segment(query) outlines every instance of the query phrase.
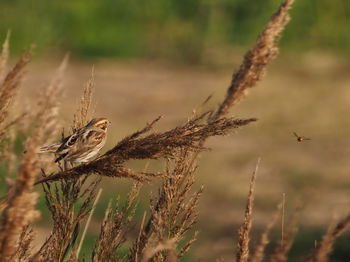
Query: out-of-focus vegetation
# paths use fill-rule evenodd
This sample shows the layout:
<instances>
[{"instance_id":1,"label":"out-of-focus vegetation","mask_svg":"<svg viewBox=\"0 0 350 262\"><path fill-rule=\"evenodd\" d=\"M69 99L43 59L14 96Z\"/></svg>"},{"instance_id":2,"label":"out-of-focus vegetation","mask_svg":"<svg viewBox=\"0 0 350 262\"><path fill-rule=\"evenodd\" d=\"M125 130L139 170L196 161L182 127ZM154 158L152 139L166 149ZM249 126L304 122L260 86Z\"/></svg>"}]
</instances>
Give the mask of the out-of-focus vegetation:
<instances>
[{"instance_id":1,"label":"out-of-focus vegetation","mask_svg":"<svg viewBox=\"0 0 350 262\"><path fill-rule=\"evenodd\" d=\"M202 61L203 54L207 48L224 48L228 46L250 46L271 14L271 10L275 10L281 1L277 0L219 0L215 1L203 0L171 0L167 1L155 0L106 0L102 1L82 0L53 0L49 1L41 0L1 0L0 5L0 36L2 40L9 28L12 32L12 52L18 52L33 42L38 46L37 51L45 55L57 51L71 51L74 56L87 57L141 57L180 61L190 63L198 63ZM296 2L291 12L293 19L284 35L282 42L283 49L293 52L307 51L311 49L323 49L350 54L350 37L348 25L350 24L350 1L344 0L310 0Z\"/></svg>"}]
</instances>

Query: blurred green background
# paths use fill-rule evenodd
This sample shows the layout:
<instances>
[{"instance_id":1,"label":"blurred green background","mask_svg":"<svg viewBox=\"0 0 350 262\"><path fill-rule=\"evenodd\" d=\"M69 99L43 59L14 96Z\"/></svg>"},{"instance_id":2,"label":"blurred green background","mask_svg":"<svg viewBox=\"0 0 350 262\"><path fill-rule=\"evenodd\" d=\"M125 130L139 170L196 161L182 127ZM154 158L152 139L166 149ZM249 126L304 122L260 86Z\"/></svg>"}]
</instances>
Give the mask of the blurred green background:
<instances>
[{"instance_id":1,"label":"blurred green background","mask_svg":"<svg viewBox=\"0 0 350 262\"><path fill-rule=\"evenodd\" d=\"M282 0L219 0L215 1L203 0L106 0L102 1L90 0L55 0L50 1L42 0L0 0L0 37L3 38L9 28L12 32L11 41L11 53L18 53L33 42L37 47L37 55L49 55L53 53L70 51L76 58L139 58L158 59L196 64L203 62L203 55L208 48L223 49L234 46L251 46L258 33ZM295 2L294 7L291 13L293 19L282 39L282 46L285 52L298 52L318 49L350 54L350 34L348 34L350 21L350 0L300 0Z\"/></svg>"}]
</instances>

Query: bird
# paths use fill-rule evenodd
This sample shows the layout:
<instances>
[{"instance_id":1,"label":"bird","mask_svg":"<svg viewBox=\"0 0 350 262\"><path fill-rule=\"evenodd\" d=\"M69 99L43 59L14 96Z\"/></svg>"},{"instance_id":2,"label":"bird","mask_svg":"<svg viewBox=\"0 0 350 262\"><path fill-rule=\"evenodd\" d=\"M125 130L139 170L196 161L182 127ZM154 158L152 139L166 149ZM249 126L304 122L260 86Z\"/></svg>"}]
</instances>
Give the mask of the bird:
<instances>
[{"instance_id":1,"label":"bird","mask_svg":"<svg viewBox=\"0 0 350 262\"><path fill-rule=\"evenodd\" d=\"M295 132L293 132L294 136L296 137L298 142L302 142L306 140L311 140L311 138L307 138L302 136L300 136Z\"/></svg>"},{"instance_id":2,"label":"bird","mask_svg":"<svg viewBox=\"0 0 350 262\"><path fill-rule=\"evenodd\" d=\"M62 160L69 162L72 164L81 163L86 163L98 153L106 143L107 136L107 132L108 126L112 123L106 118L103 117L99 118L94 118L85 126L76 130L74 133L64 138L61 142L53 144L47 146L43 146L39 149L38 153L54 153L56 157L54 162L58 162Z\"/></svg>"}]
</instances>

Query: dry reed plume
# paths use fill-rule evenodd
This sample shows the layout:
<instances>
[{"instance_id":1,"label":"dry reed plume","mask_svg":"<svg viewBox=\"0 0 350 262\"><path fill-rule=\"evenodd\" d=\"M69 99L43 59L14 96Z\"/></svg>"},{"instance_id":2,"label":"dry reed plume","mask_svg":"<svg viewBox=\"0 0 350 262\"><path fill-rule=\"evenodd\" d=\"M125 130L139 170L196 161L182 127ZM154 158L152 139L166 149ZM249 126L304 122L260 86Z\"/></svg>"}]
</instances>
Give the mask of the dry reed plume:
<instances>
[{"instance_id":1,"label":"dry reed plume","mask_svg":"<svg viewBox=\"0 0 350 262\"><path fill-rule=\"evenodd\" d=\"M9 54L9 42L10 32L8 32L6 36L6 38L2 46L2 51L0 57L0 82L2 83L6 74L6 70Z\"/></svg>"},{"instance_id":2,"label":"dry reed plume","mask_svg":"<svg viewBox=\"0 0 350 262\"><path fill-rule=\"evenodd\" d=\"M96 194L96 190L100 180L96 180L88 184L87 188L83 190L82 187L86 182L86 175L84 178L65 181L61 181L60 183L53 186L47 183L43 187L47 206L51 214L53 222L53 228L51 233L48 238L38 252L32 257L39 261L45 260L52 261L63 261L65 257L68 257L69 249L74 249L70 256L74 257L76 250L76 240L79 230L80 223L90 213L90 205ZM82 201L82 203L78 205L78 201Z\"/></svg>"},{"instance_id":3,"label":"dry reed plume","mask_svg":"<svg viewBox=\"0 0 350 262\"><path fill-rule=\"evenodd\" d=\"M250 258L249 261L252 262L261 262L264 257L265 248L269 242L268 236L271 231L272 228L276 222L278 218L279 213L281 209L282 205L280 205L282 204L278 205L277 209L273 216L271 220L267 225L258 242L258 243L255 248L254 252Z\"/></svg>"},{"instance_id":4,"label":"dry reed plume","mask_svg":"<svg viewBox=\"0 0 350 262\"><path fill-rule=\"evenodd\" d=\"M118 197L114 208L111 208L111 203L109 203L108 207L105 214L105 217L102 223L100 233L98 238L95 243L92 253L92 261L117 261L121 258L118 253L119 250L126 241L125 235L128 231L131 225L130 224L135 213L137 205L137 200L136 199L139 193L141 187L141 183L136 182L133 186L128 195L126 203L121 209L120 206L120 200Z\"/></svg>"},{"instance_id":5,"label":"dry reed plume","mask_svg":"<svg viewBox=\"0 0 350 262\"><path fill-rule=\"evenodd\" d=\"M180 261L192 246L199 234L193 228L199 217L197 209L203 186L195 190L195 173L199 154L208 149L204 146L209 137L229 135L234 129L250 124L257 118L239 119L225 116L231 107L242 99L246 90L254 86L262 77L266 67L278 54L278 40L290 18L288 12L294 0L285 0L263 30L252 49L247 52L238 71L233 74L232 81L224 100L215 113L207 112L193 117L181 125L164 132L152 132L152 128L159 121L160 117L150 122L142 129L127 136L104 154L88 163L70 167L65 163L56 165L38 158L38 147L56 138L58 122L58 103L60 95L64 70L67 64L68 57L66 56L50 84L39 100L37 108L31 119L32 128L27 130L28 139L15 183L8 179L10 187L7 194L2 199L3 210L1 214L0 229L0 261L82 261L78 256L85 234L79 240L81 223L89 216L89 221L95 207L97 190L102 177L119 178L127 178L135 180L124 204L118 198L114 207L109 204L100 228L99 235L91 252L91 261ZM9 121L10 106L20 85L23 69L30 59L30 51L24 53L15 66L6 74L9 38L8 33L0 58L0 140L7 136L23 117ZM264 252L268 241L268 235L277 219L277 213L263 232L254 252L250 252L249 247L254 197L254 188L258 164L250 182L250 187L244 221L239 231L236 257L237 261L262 261L265 256ZM52 229L46 240L35 253L31 250L34 236L31 227L32 219L38 215L35 206L38 193L33 192L33 185L41 184L44 193L47 207L53 222ZM157 194L151 196L149 208L144 214L138 235L131 241L128 237L138 205L138 196L144 182L154 177L160 178L161 184ZM79 105L74 116L71 128L73 132L86 124L93 115L94 69L86 85ZM336 239L350 225L350 216L327 233L318 247L309 257L309 261L326 261L332 245ZM283 240L269 259L272 261L286 261L295 237L297 218L300 211L298 208L285 230ZM162 159L166 161L166 168L157 172L138 171L126 168L128 160ZM84 233L90 224L86 223ZM122 255L122 248L128 251ZM43 177L38 178L40 172Z\"/></svg>"},{"instance_id":6,"label":"dry reed plume","mask_svg":"<svg viewBox=\"0 0 350 262\"><path fill-rule=\"evenodd\" d=\"M77 111L74 115L73 120L73 126L72 130L73 132L81 127L85 126L92 117L93 113L93 111L91 107L92 105L93 96L94 92L94 66L92 69L90 78L87 83L84 89L82 98L81 99L79 107L78 106Z\"/></svg>"},{"instance_id":7,"label":"dry reed plume","mask_svg":"<svg viewBox=\"0 0 350 262\"><path fill-rule=\"evenodd\" d=\"M190 230L196 222L198 217L196 210L200 196L204 188L202 187L190 196L190 193L194 183L194 173L196 168L195 159L197 154L184 150L180 150L175 157L172 165L169 159L167 163L166 172L167 175L158 195L151 203L151 215L146 224L140 231L140 237L135 241L128 257L128 261L137 261L141 258L147 257L150 249L157 249L159 243L169 243L169 241L177 245L184 238L186 233ZM175 254L175 248L162 252L158 252L154 253L153 261L165 261L179 259L188 251L197 236L197 232L195 232L190 240Z\"/></svg>"},{"instance_id":8,"label":"dry reed plume","mask_svg":"<svg viewBox=\"0 0 350 262\"><path fill-rule=\"evenodd\" d=\"M286 232L282 232L283 236L281 240L281 244L278 246L274 252L271 257L271 261L276 262L282 262L287 261L288 257L288 254L293 244L298 229L296 225L298 221L299 215L301 211L301 207L297 207L295 211L290 219L288 224L286 228ZM283 213L282 216L284 215Z\"/></svg>"},{"instance_id":9,"label":"dry reed plume","mask_svg":"<svg viewBox=\"0 0 350 262\"><path fill-rule=\"evenodd\" d=\"M324 262L329 261L329 255L332 249L332 247L336 239L343 233L344 233L347 228L350 227L350 213L347 217L342 220L334 227L332 227L332 223L330 226L327 232L320 243L311 255L309 256L308 261L311 262Z\"/></svg>"},{"instance_id":10,"label":"dry reed plume","mask_svg":"<svg viewBox=\"0 0 350 262\"><path fill-rule=\"evenodd\" d=\"M8 116L10 108L11 103L15 96L18 88L19 88L23 73L23 70L30 60L31 54L31 49L23 53L23 54L18 61L14 67L6 74L6 67L8 58L9 38L9 34L8 34L4 43L2 53L0 59L0 121L0 139L8 132L9 128L19 121L20 118L15 119L6 123L5 122Z\"/></svg>"},{"instance_id":11,"label":"dry reed plume","mask_svg":"<svg viewBox=\"0 0 350 262\"><path fill-rule=\"evenodd\" d=\"M236 260L239 262L246 262L248 261L249 253L249 241L250 239L249 234L251 229L252 221L252 214L254 198L254 188L260 159L259 159L250 181L250 185L247 204L246 206L244 223L242 225L239 230L239 236L237 249Z\"/></svg>"},{"instance_id":12,"label":"dry reed plume","mask_svg":"<svg viewBox=\"0 0 350 262\"><path fill-rule=\"evenodd\" d=\"M227 91L226 97L214 115L213 119L217 119L228 113L229 109L243 98L247 89L253 87L263 76L267 66L278 54L278 44L281 32L282 32L290 19L288 12L295 0L285 0L280 6L277 12L272 17L261 33L252 49L245 54L243 61L238 70L233 75L231 83Z\"/></svg>"},{"instance_id":13,"label":"dry reed plume","mask_svg":"<svg viewBox=\"0 0 350 262\"><path fill-rule=\"evenodd\" d=\"M33 131L25 146L26 152L20 165L16 181L10 191L6 196L6 207L1 215L1 220L0 229L1 233L0 238L0 256L3 261L12 261L12 257L16 254L17 244L17 240L20 235L22 230L27 227L38 214L35 210L35 205L38 194L33 191L33 187L37 173L40 169L37 152L39 147L52 132L52 123L57 119L56 100L52 98L54 94L60 87L56 85L56 81L53 81L39 102L38 109L33 121ZM12 70L6 76L1 89L1 100L0 104L5 105L1 108L6 112L10 101L14 95L14 92L18 87L21 76L21 72L30 59L30 52L26 52L20 59ZM44 127L42 123L48 123Z\"/></svg>"},{"instance_id":14,"label":"dry reed plume","mask_svg":"<svg viewBox=\"0 0 350 262\"><path fill-rule=\"evenodd\" d=\"M182 126L177 127L169 131L162 133L153 133L144 137L141 136L150 131L154 124L160 120L160 117L150 123L144 128L123 139L113 148L100 157L85 165L81 165L68 170L62 171L39 180L36 184L49 181L65 178L69 179L74 177L78 177L84 174L97 174L101 176L118 177L128 177L140 181L145 181L147 177L158 176L162 174L137 173L122 166L127 160L134 159L152 159L172 157L177 149L186 147L189 151L205 150L200 142L208 137L228 134L231 130L248 124L256 120L255 118L245 119L223 118L212 122L208 124L200 122L209 114L205 113L189 121Z\"/></svg>"}]
</instances>

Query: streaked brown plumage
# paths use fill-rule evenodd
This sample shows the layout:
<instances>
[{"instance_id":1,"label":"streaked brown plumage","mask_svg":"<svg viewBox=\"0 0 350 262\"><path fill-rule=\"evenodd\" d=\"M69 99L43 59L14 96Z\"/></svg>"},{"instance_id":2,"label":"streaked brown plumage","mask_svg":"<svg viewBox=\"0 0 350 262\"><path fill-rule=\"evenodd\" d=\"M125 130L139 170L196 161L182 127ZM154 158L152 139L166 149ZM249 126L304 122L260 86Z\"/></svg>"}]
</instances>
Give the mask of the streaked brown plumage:
<instances>
[{"instance_id":1,"label":"streaked brown plumage","mask_svg":"<svg viewBox=\"0 0 350 262\"><path fill-rule=\"evenodd\" d=\"M109 120L105 118L94 118L84 127L81 128L71 135L63 139L62 142L53 144L48 146L41 147L39 153L46 153L50 152L55 154L56 156L55 162L63 160L73 163L81 163L86 162L97 154L105 144L107 136L107 129L110 124Z\"/></svg>"}]
</instances>

